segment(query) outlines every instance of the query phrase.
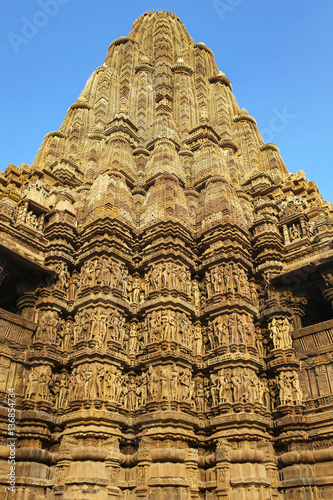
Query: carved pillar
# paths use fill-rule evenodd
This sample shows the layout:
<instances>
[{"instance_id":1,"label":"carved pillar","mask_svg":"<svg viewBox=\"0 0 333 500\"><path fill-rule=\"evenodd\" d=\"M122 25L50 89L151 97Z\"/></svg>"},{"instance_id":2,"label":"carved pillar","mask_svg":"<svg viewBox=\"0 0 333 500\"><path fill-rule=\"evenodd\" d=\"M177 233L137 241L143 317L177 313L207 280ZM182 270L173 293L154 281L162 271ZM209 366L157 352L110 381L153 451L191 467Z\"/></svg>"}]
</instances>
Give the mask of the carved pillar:
<instances>
[{"instance_id":1,"label":"carved pillar","mask_svg":"<svg viewBox=\"0 0 333 500\"><path fill-rule=\"evenodd\" d=\"M111 500L119 500L121 491L118 485L120 470L121 469L120 464L121 454L116 448L112 446L109 450L109 452L106 458L105 465L107 472L108 477L110 482L108 488L108 498Z\"/></svg>"},{"instance_id":2,"label":"carved pillar","mask_svg":"<svg viewBox=\"0 0 333 500\"><path fill-rule=\"evenodd\" d=\"M32 292L28 292L21 297L17 300L17 306L20 312L20 316L23 318L28 320L34 322L35 318L35 303L36 305L37 298L36 294Z\"/></svg>"},{"instance_id":3,"label":"carved pillar","mask_svg":"<svg viewBox=\"0 0 333 500\"><path fill-rule=\"evenodd\" d=\"M283 230L284 240L285 244L289 244L290 242L289 234L287 225L285 223L283 226Z\"/></svg>"},{"instance_id":4,"label":"carved pillar","mask_svg":"<svg viewBox=\"0 0 333 500\"><path fill-rule=\"evenodd\" d=\"M302 237L303 237L307 236L308 232L307 223L303 217L301 217L300 220L300 224L302 233Z\"/></svg>"},{"instance_id":5,"label":"carved pillar","mask_svg":"<svg viewBox=\"0 0 333 500\"><path fill-rule=\"evenodd\" d=\"M319 396L323 397L324 396L330 395L330 391L328 381L326 366L325 365L321 365L315 367L316 380L318 388Z\"/></svg>"},{"instance_id":6,"label":"carved pillar","mask_svg":"<svg viewBox=\"0 0 333 500\"><path fill-rule=\"evenodd\" d=\"M17 219L17 223L21 223L26 221L26 217L28 210L28 202L26 202L20 206L18 212Z\"/></svg>"},{"instance_id":7,"label":"carved pillar","mask_svg":"<svg viewBox=\"0 0 333 500\"><path fill-rule=\"evenodd\" d=\"M6 260L8 259L1 258L0 261L0 285L1 285L5 278L8 276L9 272L7 268L8 261Z\"/></svg>"},{"instance_id":8,"label":"carved pillar","mask_svg":"<svg viewBox=\"0 0 333 500\"><path fill-rule=\"evenodd\" d=\"M185 461L186 466L187 474L190 484L190 500L199 500L198 475L198 450L190 448L187 452L187 457Z\"/></svg>"},{"instance_id":9,"label":"carved pillar","mask_svg":"<svg viewBox=\"0 0 333 500\"><path fill-rule=\"evenodd\" d=\"M148 498L148 487L149 469L152 462L150 451L146 449L142 449L138 451L137 458L138 461L136 469L137 469L137 486L135 490L136 494L136 498L144 500L144 499Z\"/></svg>"},{"instance_id":10,"label":"carved pillar","mask_svg":"<svg viewBox=\"0 0 333 500\"><path fill-rule=\"evenodd\" d=\"M304 297L299 297L301 298L296 298L294 303L290 306L293 312L294 318L294 329L297 329L302 328L302 323L301 319L305 314L307 299Z\"/></svg>"},{"instance_id":11,"label":"carved pillar","mask_svg":"<svg viewBox=\"0 0 333 500\"><path fill-rule=\"evenodd\" d=\"M229 453L228 449L224 447L222 443L218 443L216 453L216 473L217 485L216 489L217 495L219 500L229 500L230 496L229 494L230 486L230 462Z\"/></svg>"},{"instance_id":12,"label":"carved pillar","mask_svg":"<svg viewBox=\"0 0 333 500\"><path fill-rule=\"evenodd\" d=\"M42 214L39 219L38 223L38 227L37 229L41 231L43 231L44 227L45 214Z\"/></svg>"},{"instance_id":13,"label":"carved pillar","mask_svg":"<svg viewBox=\"0 0 333 500\"><path fill-rule=\"evenodd\" d=\"M333 307L333 273L331 272L325 272L327 273L322 273L322 276L325 282L325 286L323 288L323 296L327 301L331 303L332 309Z\"/></svg>"},{"instance_id":14,"label":"carved pillar","mask_svg":"<svg viewBox=\"0 0 333 500\"><path fill-rule=\"evenodd\" d=\"M72 461L72 458L69 447L65 446L62 446L58 454L55 475L55 483L54 490L56 495L59 495L64 492L65 484L65 480L68 474L69 468Z\"/></svg>"}]
</instances>

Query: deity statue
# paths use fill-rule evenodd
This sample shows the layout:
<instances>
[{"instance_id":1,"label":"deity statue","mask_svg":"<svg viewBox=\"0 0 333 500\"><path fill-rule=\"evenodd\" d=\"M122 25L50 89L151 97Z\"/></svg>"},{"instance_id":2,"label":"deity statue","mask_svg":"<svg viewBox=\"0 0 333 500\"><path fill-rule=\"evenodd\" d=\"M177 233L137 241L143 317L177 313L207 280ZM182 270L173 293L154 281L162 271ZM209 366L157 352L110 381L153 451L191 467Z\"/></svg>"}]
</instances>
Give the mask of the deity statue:
<instances>
[{"instance_id":1,"label":"deity statue","mask_svg":"<svg viewBox=\"0 0 333 500\"><path fill-rule=\"evenodd\" d=\"M178 390L179 378L179 374L178 372L175 364L173 364L172 367L170 377L170 396L171 400L176 401L178 400Z\"/></svg>"},{"instance_id":2,"label":"deity statue","mask_svg":"<svg viewBox=\"0 0 333 500\"><path fill-rule=\"evenodd\" d=\"M62 372L60 376L59 393L58 392L57 405L56 403L57 408L61 409L62 408L66 405L67 401L68 391L69 386L68 383L68 375L66 372Z\"/></svg>"},{"instance_id":3,"label":"deity statue","mask_svg":"<svg viewBox=\"0 0 333 500\"><path fill-rule=\"evenodd\" d=\"M154 400L157 398L158 386L159 379L156 373L155 368L151 365L150 364L148 371L148 396L150 400Z\"/></svg>"},{"instance_id":4,"label":"deity statue","mask_svg":"<svg viewBox=\"0 0 333 500\"><path fill-rule=\"evenodd\" d=\"M198 283L195 279L192 283L192 290L194 305L197 308L195 309L200 309L200 292Z\"/></svg>"},{"instance_id":5,"label":"deity statue","mask_svg":"<svg viewBox=\"0 0 333 500\"><path fill-rule=\"evenodd\" d=\"M202 356L203 354L203 341L201 329L201 324L197 323L194 328L194 333L193 352L194 356Z\"/></svg>"},{"instance_id":6,"label":"deity statue","mask_svg":"<svg viewBox=\"0 0 333 500\"><path fill-rule=\"evenodd\" d=\"M242 384L241 379L237 371L238 370L234 370L231 377L231 384L233 400L234 403L239 403L242 395Z\"/></svg>"},{"instance_id":7,"label":"deity statue","mask_svg":"<svg viewBox=\"0 0 333 500\"><path fill-rule=\"evenodd\" d=\"M129 340L128 345L128 350L129 354L136 354L138 349L138 340L137 323L132 323L130 326Z\"/></svg>"}]
</instances>

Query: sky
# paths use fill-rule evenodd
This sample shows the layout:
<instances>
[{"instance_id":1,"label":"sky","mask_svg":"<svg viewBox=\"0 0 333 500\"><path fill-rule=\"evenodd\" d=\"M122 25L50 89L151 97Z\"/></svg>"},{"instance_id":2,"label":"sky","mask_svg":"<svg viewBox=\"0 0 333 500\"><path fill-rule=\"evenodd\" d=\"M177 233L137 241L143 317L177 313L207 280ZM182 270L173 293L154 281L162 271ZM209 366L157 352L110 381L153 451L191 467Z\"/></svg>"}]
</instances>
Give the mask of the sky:
<instances>
[{"instance_id":1,"label":"sky","mask_svg":"<svg viewBox=\"0 0 333 500\"><path fill-rule=\"evenodd\" d=\"M232 82L234 93L240 107L244 107L256 120L265 142L274 142L278 147L289 172L304 170L308 179L316 181L324 198L333 203L333 176L331 170L331 149L333 130L333 105L332 92L333 70L332 58L333 50L333 0L212 0L204 1L62 0L12 0L2 4L0 21L1 69L0 94L0 172L10 163L18 166L22 163L31 164L45 136L49 131L58 130L69 106L76 100L90 75L104 60L110 43L121 36L127 36L136 18L148 10L169 10L179 16L195 42L203 42L213 51L218 66Z\"/></svg>"}]
</instances>

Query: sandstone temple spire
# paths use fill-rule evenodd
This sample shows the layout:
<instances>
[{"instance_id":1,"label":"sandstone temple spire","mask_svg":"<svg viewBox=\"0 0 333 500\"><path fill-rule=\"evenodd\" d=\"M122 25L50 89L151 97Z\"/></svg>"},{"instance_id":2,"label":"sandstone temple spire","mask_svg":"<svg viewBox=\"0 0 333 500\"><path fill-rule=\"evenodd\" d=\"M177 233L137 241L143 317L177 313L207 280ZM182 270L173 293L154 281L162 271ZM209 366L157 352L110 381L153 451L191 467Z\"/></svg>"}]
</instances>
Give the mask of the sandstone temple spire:
<instances>
[{"instance_id":1,"label":"sandstone temple spire","mask_svg":"<svg viewBox=\"0 0 333 500\"><path fill-rule=\"evenodd\" d=\"M129 35L111 42L104 63L92 74L76 102L70 106L59 130L47 133L33 165L8 166L0 178L0 319L1 472L0 497L21 500L193 500L316 500L332 498L333 433L331 423L333 400L333 206L323 200L316 184L307 180L303 171L289 173L275 144L264 143L253 117L238 106L229 79L216 65L212 51L203 43L195 43L176 14L162 11L146 13L136 20Z\"/></svg>"}]
</instances>

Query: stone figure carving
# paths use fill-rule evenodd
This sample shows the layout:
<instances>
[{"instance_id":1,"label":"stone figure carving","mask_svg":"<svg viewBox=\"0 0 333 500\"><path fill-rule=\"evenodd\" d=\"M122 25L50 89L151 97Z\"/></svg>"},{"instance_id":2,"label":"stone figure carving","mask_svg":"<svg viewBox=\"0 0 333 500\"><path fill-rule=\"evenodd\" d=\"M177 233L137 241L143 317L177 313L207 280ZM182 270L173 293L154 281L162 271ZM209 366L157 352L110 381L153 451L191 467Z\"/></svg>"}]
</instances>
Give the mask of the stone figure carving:
<instances>
[{"instance_id":1,"label":"stone figure carving","mask_svg":"<svg viewBox=\"0 0 333 500\"><path fill-rule=\"evenodd\" d=\"M254 346L255 344L255 328L252 320L249 316L248 318L244 325L245 336L246 340L246 344L249 346Z\"/></svg>"},{"instance_id":2,"label":"stone figure carving","mask_svg":"<svg viewBox=\"0 0 333 500\"><path fill-rule=\"evenodd\" d=\"M240 344L244 344L244 324L243 320L241 316L237 316L237 324L238 342Z\"/></svg>"},{"instance_id":3,"label":"stone figure carving","mask_svg":"<svg viewBox=\"0 0 333 500\"><path fill-rule=\"evenodd\" d=\"M168 398L168 377L166 368L163 368L163 366L160 370L160 375L161 395L161 400L167 400Z\"/></svg>"},{"instance_id":4,"label":"stone figure carving","mask_svg":"<svg viewBox=\"0 0 333 500\"><path fill-rule=\"evenodd\" d=\"M164 365L158 368L151 365L146 374L142 374L142 379L138 392L144 399L144 401L172 401L192 403L194 404L195 392L195 384L192 379L192 375L190 369L188 368L181 369L174 364L170 365ZM146 389L142 392L141 388L144 383Z\"/></svg>"},{"instance_id":5,"label":"stone figure carving","mask_svg":"<svg viewBox=\"0 0 333 500\"><path fill-rule=\"evenodd\" d=\"M289 237L290 241L293 241L302 237L302 232L300 224L295 224L294 222L289 228Z\"/></svg>"},{"instance_id":6,"label":"stone figure carving","mask_svg":"<svg viewBox=\"0 0 333 500\"><path fill-rule=\"evenodd\" d=\"M60 324L58 313L55 311L50 311L47 313L46 320L47 339L54 345L57 341L57 337Z\"/></svg>"},{"instance_id":7,"label":"stone figure carving","mask_svg":"<svg viewBox=\"0 0 333 500\"><path fill-rule=\"evenodd\" d=\"M279 349L281 348L282 344L282 337L281 333L282 333L279 327L277 320L273 318L269 325L269 329L273 342L274 348Z\"/></svg>"},{"instance_id":8,"label":"stone figure carving","mask_svg":"<svg viewBox=\"0 0 333 500\"><path fill-rule=\"evenodd\" d=\"M298 376L296 371L288 371L284 372L281 372L278 379L279 397L280 405L301 404L302 402L303 394L300 386Z\"/></svg>"},{"instance_id":9,"label":"stone figure carving","mask_svg":"<svg viewBox=\"0 0 333 500\"><path fill-rule=\"evenodd\" d=\"M257 290L255 283L252 280L250 283L249 281L249 286L251 301L254 307L258 308L259 306L259 302Z\"/></svg>"},{"instance_id":10,"label":"stone figure carving","mask_svg":"<svg viewBox=\"0 0 333 500\"><path fill-rule=\"evenodd\" d=\"M57 279L55 283L55 288L56 288L62 291L66 291L67 285L67 283L69 276L67 265L63 262L57 263L54 269L57 274Z\"/></svg>"},{"instance_id":11,"label":"stone figure carving","mask_svg":"<svg viewBox=\"0 0 333 500\"><path fill-rule=\"evenodd\" d=\"M171 341L175 341L176 339L176 314L174 311L170 310L166 310L162 315L162 332L163 340Z\"/></svg>"},{"instance_id":12,"label":"stone figure carving","mask_svg":"<svg viewBox=\"0 0 333 500\"><path fill-rule=\"evenodd\" d=\"M293 390L293 401L297 404L302 404L303 396L303 392L300 386L299 380L297 372L293 369L291 377L291 382Z\"/></svg>"},{"instance_id":13,"label":"stone figure carving","mask_svg":"<svg viewBox=\"0 0 333 500\"><path fill-rule=\"evenodd\" d=\"M245 344L244 339L244 333L245 327L243 318L239 315L234 316L236 317L230 316L230 317L228 321L229 343L232 344Z\"/></svg>"},{"instance_id":14,"label":"stone figure carving","mask_svg":"<svg viewBox=\"0 0 333 500\"><path fill-rule=\"evenodd\" d=\"M34 341L37 342L43 341L47 342L46 323L46 313L44 312L40 312L38 320L38 325L34 335Z\"/></svg>"},{"instance_id":15,"label":"stone figure carving","mask_svg":"<svg viewBox=\"0 0 333 500\"><path fill-rule=\"evenodd\" d=\"M229 342L231 344L236 344L238 339L237 336L237 328L233 317L231 316L228 321Z\"/></svg>"},{"instance_id":16,"label":"stone figure carving","mask_svg":"<svg viewBox=\"0 0 333 500\"><path fill-rule=\"evenodd\" d=\"M265 357L266 353L264 346L263 339L263 338L260 327L256 327L255 330L255 343L258 353L259 357L261 358Z\"/></svg>"},{"instance_id":17,"label":"stone figure carving","mask_svg":"<svg viewBox=\"0 0 333 500\"><path fill-rule=\"evenodd\" d=\"M148 370L148 376L147 374L148 380L148 398L152 400L155 400L157 396L159 379L154 367L151 364Z\"/></svg>"},{"instance_id":18,"label":"stone figure carving","mask_svg":"<svg viewBox=\"0 0 333 500\"><path fill-rule=\"evenodd\" d=\"M140 278L137 276L136 275L133 279L132 284L132 298L131 303L135 304L139 304L140 302Z\"/></svg>"},{"instance_id":19,"label":"stone figure carving","mask_svg":"<svg viewBox=\"0 0 333 500\"><path fill-rule=\"evenodd\" d=\"M77 271L74 271L71 276L70 279L69 283L67 285L67 296L69 301L75 300L77 296L80 280L80 279L79 275Z\"/></svg>"},{"instance_id":20,"label":"stone figure carving","mask_svg":"<svg viewBox=\"0 0 333 500\"><path fill-rule=\"evenodd\" d=\"M247 403L252 404L257 403L264 406L264 385L258 378L254 371L244 367L243 369L235 368L231 374L230 381L224 375L225 381L225 386L227 389L231 388L232 392L232 401L235 403Z\"/></svg>"},{"instance_id":21,"label":"stone figure carving","mask_svg":"<svg viewBox=\"0 0 333 500\"><path fill-rule=\"evenodd\" d=\"M235 403L239 403L241 399L242 391L241 393L242 386L242 382L238 372L234 370L231 377L231 383L233 402Z\"/></svg>"},{"instance_id":22,"label":"stone figure carving","mask_svg":"<svg viewBox=\"0 0 333 500\"><path fill-rule=\"evenodd\" d=\"M142 335L144 344L154 342L161 340L178 342L190 348L192 344L192 325L188 316L184 313L176 312L166 308L164 311L154 311L148 314L143 325L143 333Z\"/></svg>"},{"instance_id":23,"label":"stone figure carving","mask_svg":"<svg viewBox=\"0 0 333 500\"><path fill-rule=\"evenodd\" d=\"M50 401L51 397L50 388L52 381L52 371L50 365L45 365L37 367L32 367L27 375L26 379L26 383L25 398L29 400L40 401Z\"/></svg>"},{"instance_id":24,"label":"stone figure carving","mask_svg":"<svg viewBox=\"0 0 333 500\"><path fill-rule=\"evenodd\" d=\"M84 376L85 376L84 389L84 395L86 399L102 399L103 397L102 383L104 379L104 366L100 363L87 363L85 367L85 371Z\"/></svg>"},{"instance_id":25,"label":"stone figure carving","mask_svg":"<svg viewBox=\"0 0 333 500\"><path fill-rule=\"evenodd\" d=\"M192 282L192 288L193 300L195 308L198 310L200 309L201 297L198 281L194 280Z\"/></svg>"},{"instance_id":26,"label":"stone figure carving","mask_svg":"<svg viewBox=\"0 0 333 500\"><path fill-rule=\"evenodd\" d=\"M190 298L192 294L191 289L191 274L187 268L183 265L168 261L170 262L158 263L153 263L145 274L144 281L144 286L143 284L145 298L148 298L149 294L155 291L160 292L165 289L170 290L175 290L184 293Z\"/></svg>"},{"instance_id":27,"label":"stone figure carving","mask_svg":"<svg viewBox=\"0 0 333 500\"><path fill-rule=\"evenodd\" d=\"M191 391L191 373L189 369L187 367L182 373L179 379L180 386L179 387L179 397L181 401L191 401L193 397L193 393Z\"/></svg>"},{"instance_id":28,"label":"stone figure carving","mask_svg":"<svg viewBox=\"0 0 333 500\"><path fill-rule=\"evenodd\" d=\"M275 349L288 349L292 347L291 326L289 321L287 318L279 319L273 318L269 324L269 330L273 343Z\"/></svg>"},{"instance_id":29,"label":"stone figure carving","mask_svg":"<svg viewBox=\"0 0 333 500\"><path fill-rule=\"evenodd\" d=\"M59 385L59 390L57 399L56 404L57 409L61 409L65 407L67 402L68 393L69 387L68 378L68 374L64 372L62 372L60 376Z\"/></svg>"},{"instance_id":30,"label":"stone figure carving","mask_svg":"<svg viewBox=\"0 0 333 500\"><path fill-rule=\"evenodd\" d=\"M225 370L221 369L218 373L211 374L210 379L210 390L211 402L212 406L216 406L220 404L226 403L230 401L230 391L232 388L232 382Z\"/></svg>"},{"instance_id":31,"label":"stone figure carving","mask_svg":"<svg viewBox=\"0 0 333 500\"><path fill-rule=\"evenodd\" d=\"M170 392L169 396L171 397L171 400L178 400L178 392L179 374L175 364L173 364L172 367L170 377Z\"/></svg>"},{"instance_id":32,"label":"stone figure carving","mask_svg":"<svg viewBox=\"0 0 333 500\"><path fill-rule=\"evenodd\" d=\"M215 339L216 341L217 339L218 345L226 345L227 341L227 328L226 324L223 320L222 316L218 316L214 321L214 325Z\"/></svg>"},{"instance_id":33,"label":"stone figure carving","mask_svg":"<svg viewBox=\"0 0 333 500\"><path fill-rule=\"evenodd\" d=\"M25 223L35 229L38 229L38 220L37 215L32 212L34 211L28 211L26 215Z\"/></svg>"},{"instance_id":34,"label":"stone figure carving","mask_svg":"<svg viewBox=\"0 0 333 500\"><path fill-rule=\"evenodd\" d=\"M203 354L203 341L201 329L201 325L200 324L196 324L194 328L194 335L193 350L193 354L196 356L202 356Z\"/></svg>"},{"instance_id":35,"label":"stone figure carving","mask_svg":"<svg viewBox=\"0 0 333 500\"><path fill-rule=\"evenodd\" d=\"M253 300L250 290L250 287L246 273L242 267L235 263L231 263L229 264L223 264L216 266L209 271L206 272L204 281L205 285L207 299L209 299L215 295L220 293L225 299L227 295L232 297L236 294ZM253 293L253 286L252 291Z\"/></svg>"},{"instance_id":36,"label":"stone figure carving","mask_svg":"<svg viewBox=\"0 0 333 500\"><path fill-rule=\"evenodd\" d=\"M116 401L116 382L117 378L116 371L117 371L115 366L111 366L109 370L106 372L105 381L106 392L105 395L106 399L113 401Z\"/></svg>"},{"instance_id":37,"label":"stone figure carving","mask_svg":"<svg viewBox=\"0 0 333 500\"><path fill-rule=\"evenodd\" d=\"M111 291L115 289L119 291L125 299L128 294L128 270L125 265L107 257L103 256L103 257L96 258L85 262L81 269L79 283L79 288L82 293L88 288L97 286L100 287L106 287ZM132 295L129 299L132 300Z\"/></svg>"},{"instance_id":38,"label":"stone figure carving","mask_svg":"<svg viewBox=\"0 0 333 500\"><path fill-rule=\"evenodd\" d=\"M37 391L39 375L37 368L32 367L34 368L31 368L27 376L26 383L26 390L25 397L28 399L32 399L37 396L38 392Z\"/></svg>"},{"instance_id":39,"label":"stone figure carving","mask_svg":"<svg viewBox=\"0 0 333 500\"><path fill-rule=\"evenodd\" d=\"M125 336L125 317L118 311L114 309L105 309L101 308L95 309L86 309L77 313L74 318L73 339L74 344L81 341L95 341L100 347L110 340L117 342L123 345Z\"/></svg>"},{"instance_id":40,"label":"stone figure carving","mask_svg":"<svg viewBox=\"0 0 333 500\"><path fill-rule=\"evenodd\" d=\"M130 326L129 338L128 345L128 353L131 354L136 354L138 350L138 340L137 323L132 323Z\"/></svg>"},{"instance_id":41,"label":"stone figure carving","mask_svg":"<svg viewBox=\"0 0 333 500\"><path fill-rule=\"evenodd\" d=\"M217 406L218 402L218 393L219 393L217 377L216 375L212 373L210 376L210 389L211 395L212 407Z\"/></svg>"},{"instance_id":42,"label":"stone figure carving","mask_svg":"<svg viewBox=\"0 0 333 500\"><path fill-rule=\"evenodd\" d=\"M195 397L195 403L196 409L200 414L200 412L204 412L205 408L205 395L203 383L202 381L197 381L195 384L195 394L194 399Z\"/></svg>"},{"instance_id":43,"label":"stone figure carving","mask_svg":"<svg viewBox=\"0 0 333 500\"><path fill-rule=\"evenodd\" d=\"M282 338L283 344L285 349L292 348L292 346L291 325L288 319L284 318L285 319L281 320L280 327L282 331Z\"/></svg>"},{"instance_id":44,"label":"stone figure carving","mask_svg":"<svg viewBox=\"0 0 333 500\"><path fill-rule=\"evenodd\" d=\"M58 344L61 350L68 351L70 348L73 335L73 323L71 320L67 320L62 322L62 329L61 327L58 333Z\"/></svg>"},{"instance_id":45,"label":"stone figure carving","mask_svg":"<svg viewBox=\"0 0 333 500\"><path fill-rule=\"evenodd\" d=\"M215 325L211 320L210 320L209 319L207 327L206 332L208 338L209 344L209 348L211 349L215 349L216 345Z\"/></svg>"},{"instance_id":46,"label":"stone figure carving","mask_svg":"<svg viewBox=\"0 0 333 500\"><path fill-rule=\"evenodd\" d=\"M74 389L73 390L73 399L76 399L83 400L85 395L85 365L79 365L78 367L73 369L72 375L71 377L71 381L73 384Z\"/></svg>"},{"instance_id":47,"label":"stone figure carving","mask_svg":"<svg viewBox=\"0 0 333 500\"><path fill-rule=\"evenodd\" d=\"M148 395L148 380L147 373L145 372L143 372L141 376L140 384L139 389L140 401L140 405L143 406L147 403Z\"/></svg>"},{"instance_id":48,"label":"stone figure carving","mask_svg":"<svg viewBox=\"0 0 333 500\"><path fill-rule=\"evenodd\" d=\"M41 311L39 315L38 324L35 334L34 339L37 342L43 342L47 344L57 344L58 337L58 333L60 329L60 322L58 312L49 310L47 311Z\"/></svg>"}]
</instances>

